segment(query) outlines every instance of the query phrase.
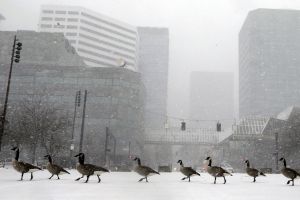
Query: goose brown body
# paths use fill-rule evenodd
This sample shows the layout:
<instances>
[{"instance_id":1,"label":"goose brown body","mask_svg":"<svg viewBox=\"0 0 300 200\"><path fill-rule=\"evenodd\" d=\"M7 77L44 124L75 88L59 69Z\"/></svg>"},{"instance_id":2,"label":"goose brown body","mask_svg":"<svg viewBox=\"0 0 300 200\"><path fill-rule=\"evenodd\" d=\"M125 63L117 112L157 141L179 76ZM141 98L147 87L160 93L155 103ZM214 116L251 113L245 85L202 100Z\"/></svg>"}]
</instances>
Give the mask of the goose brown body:
<instances>
[{"instance_id":1,"label":"goose brown body","mask_svg":"<svg viewBox=\"0 0 300 200\"><path fill-rule=\"evenodd\" d=\"M84 177L85 176L87 176L86 183L88 182L90 176L95 175L98 177L98 183L102 182L101 181L100 176L102 173L109 172L108 170L102 167L90 164L85 164L84 161L84 155L83 153L80 153L74 157L79 157L79 162L76 166L77 171L81 174L82 174L82 177L77 178L76 181L77 181Z\"/></svg>"},{"instance_id":2,"label":"goose brown body","mask_svg":"<svg viewBox=\"0 0 300 200\"><path fill-rule=\"evenodd\" d=\"M42 169L38 167L28 163L21 161L19 161L19 148L15 147L10 150L16 151L15 152L15 157L12 162L12 165L13 167L16 171L21 173L21 180L23 180L23 177L24 173L31 173L31 181L33 178L33 172L37 171L42 170Z\"/></svg>"},{"instance_id":3,"label":"goose brown body","mask_svg":"<svg viewBox=\"0 0 300 200\"><path fill-rule=\"evenodd\" d=\"M52 159L50 155L46 155L45 158L48 158L48 162L49 161L46 167L47 169L51 174L52 176L48 179L50 179L55 175L56 175L58 180L59 178L60 180L59 175L64 174L71 174L62 167L58 165L52 163Z\"/></svg>"},{"instance_id":4,"label":"goose brown body","mask_svg":"<svg viewBox=\"0 0 300 200\"><path fill-rule=\"evenodd\" d=\"M224 181L224 184L226 184L226 180L225 176L229 176L228 175L232 176L233 175L226 170L221 167L215 166L211 166L212 162L212 160L209 156L208 158L207 156L206 161L210 162L208 164L207 171L209 174L215 178L214 180L214 184L216 184L216 179L218 177L223 177Z\"/></svg>"},{"instance_id":5,"label":"goose brown body","mask_svg":"<svg viewBox=\"0 0 300 200\"><path fill-rule=\"evenodd\" d=\"M246 169L246 173L250 176L254 178L253 181L254 182L256 182L256 177L261 176L265 176L265 174L254 168L250 168L250 164L249 160L246 160L245 162L247 166Z\"/></svg>"},{"instance_id":6,"label":"goose brown body","mask_svg":"<svg viewBox=\"0 0 300 200\"><path fill-rule=\"evenodd\" d=\"M177 164L178 162L180 165L180 172L186 176L187 177L185 177L180 180L184 180L188 178L188 179L190 183L190 177L193 176L200 176L200 174L190 167L185 167L183 164L182 160L178 160Z\"/></svg>"},{"instance_id":7,"label":"goose brown body","mask_svg":"<svg viewBox=\"0 0 300 200\"><path fill-rule=\"evenodd\" d=\"M291 182L292 182L292 186L294 186L294 179L298 178L299 176L300 178L300 175L296 170L289 168L286 167L286 160L283 158L281 158L280 161L282 161L284 166L283 167L281 171L282 174L286 177L290 179L290 180L287 181L287 185L288 184Z\"/></svg>"},{"instance_id":8,"label":"goose brown body","mask_svg":"<svg viewBox=\"0 0 300 200\"><path fill-rule=\"evenodd\" d=\"M147 183L148 181L147 177L157 174L158 174L160 173L147 166L145 166L141 165L141 162L139 158L135 158L134 160L136 160L138 164L139 165L134 168L134 170L135 172L144 177L139 180L139 182L140 182L145 179L146 181Z\"/></svg>"}]
</instances>

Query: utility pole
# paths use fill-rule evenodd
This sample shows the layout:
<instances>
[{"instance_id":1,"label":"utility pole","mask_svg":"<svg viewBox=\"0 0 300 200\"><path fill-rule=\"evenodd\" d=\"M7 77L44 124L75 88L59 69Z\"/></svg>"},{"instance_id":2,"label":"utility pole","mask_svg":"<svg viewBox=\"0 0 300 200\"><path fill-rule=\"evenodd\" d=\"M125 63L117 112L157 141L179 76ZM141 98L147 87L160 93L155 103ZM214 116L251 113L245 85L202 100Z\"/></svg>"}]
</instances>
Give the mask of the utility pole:
<instances>
[{"instance_id":1,"label":"utility pole","mask_svg":"<svg viewBox=\"0 0 300 200\"><path fill-rule=\"evenodd\" d=\"M79 151L80 152L82 152L83 138L84 133L85 119L86 102L87 100L87 90L85 90L84 99L83 111L82 116L81 132L80 138Z\"/></svg>"},{"instance_id":2,"label":"utility pole","mask_svg":"<svg viewBox=\"0 0 300 200\"><path fill-rule=\"evenodd\" d=\"M276 131L275 136L275 160L276 168L276 172L278 172L279 168L279 154L278 139L278 134Z\"/></svg>"},{"instance_id":3,"label":"utility pole","mask_svg":"<svg viewBox=\"0 0 300 200\"><path fill-rule=\"evenodd\" d=\"M71 138L70 153L70 168L72 165L72 151L74 151L74 133L75 127L76 117L77 111L77 107L80 107L80 101L81 95L81 91L77 91L76 94L74 104L75 104L74 107L74 113L73 118L72 131Z\"/></svg>"},{"instance_id":4,"label":"utility pole","mask_svg":"<svg viewBox=\"0 0 300 200\"><path fill-rule=\"evenodd\" d=\"M107 150L108 144L108 139L109 133L109 129L107 126L106 129L105 134L106 132L105 141L104 156L104 164L106 167L107 159L107 154L108 148Z\"/></svg>"},{"instance_id":5,"label":"utility pole","mask_svg":"<svg viewBox=\"0 0 300 200\"><path fill-rule=\"evenodd\" d=\"M0 152L2 148L2 139L4 134L6 119L7 106L8 102L8 97L9 95L11 78L13 65L14 62L19 63L20 59L20 52L22 49L22 43L20 42L17 43L18 39L17 40L16 34L14 37L12 53L11 57L11 61L9 70L9 74L6 91L5 101L3 111L1 116L0 117L1 124L0 129Z\"/></svg>"}]
</instances>

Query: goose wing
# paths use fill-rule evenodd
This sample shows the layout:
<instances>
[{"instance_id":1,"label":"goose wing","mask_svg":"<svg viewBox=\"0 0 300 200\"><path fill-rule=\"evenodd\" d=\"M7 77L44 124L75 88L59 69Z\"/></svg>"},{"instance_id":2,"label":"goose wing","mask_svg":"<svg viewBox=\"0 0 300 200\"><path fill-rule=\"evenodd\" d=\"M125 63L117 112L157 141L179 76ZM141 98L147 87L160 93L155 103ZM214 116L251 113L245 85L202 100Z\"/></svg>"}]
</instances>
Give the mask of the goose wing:
<instances>
[{"instance_id":1,"label":"goose wing","mask_svg":"<svg viewBox=\"0 0 300 200\"><path fill-rule=\"evenodd\" d=\"M184 175L188 176L195 175L199 175L199 176L201 175L192 168L190 167L184 167L184 169L183 167L181 171Z\"/></svg>"},{"instance_id":2,"label":"goose wing","mask_svg":"<svg viewBox=\"0 0 300 200\"><path fill-rule=\"evenodd\" d=\"M26 169L28 169L28 171L34 169L38 170L42 170L40 167L36 166L33 165L28 163L23 162L19 162L23 164Z\"/></svg>"},{"instance_id":3,"label":"goose wing","mask_svg":"<svg viewBox=\"0 0 300 200\"><path fill-rule=\"evenodd\" d=\"M215 166L211 168L214 169L211 171L214 171L215 175L215 176L219 177L220 176L227 175L231 175L231 176L233 175L221 167L220 167Z\"/></svg>"},{"instance_id":4,"label":"goose wing","mask_svg":"<svg viewBox=\"0 0 300 200\"><path fill-rule=\"evenodd\" d=\"M97 171L104 172L110 172L108 170L102 167L90 164L85 164L84 167L86 169L93 173L93 172Z\"/></svg>"},{"instance_id":5,"label":"goose wing","mask_svg":"<svg viewBox=\"0 0 300 200\"><path fill-rule=\"evenodd\" d=\"M54 164L52 166L54 170L58 173L65 172L63 173L71 174L67 171L62 167L58 165Z\"/></svg>"},{"instance_id":6,"label":"goose wing","mask_svg":"<svg viewBox=\"0 0 300 200\"><path fill-rule=\"evenodd\" d=\"M148 176L150 174L158 174L160 173L147 166L139 166L139 170L141 171L143 175Z\"/></svg>"},{"instance_id":7,"label":"goose wing","mask_svg":"<svg viewBox=\"0 0 300 200\"><path fill-rule=\"evenodd\" d=\"M253 168L247 168L246 171L248 175L254 177L254 176L258 176L259 175L259 171L257 169Z\"/></svg>"},{"instance_id":8,"label":"goose wing","mask_svg":"<svg viewBox=\"0 0 300 200\"><path fill-rule=\"evenodd\" d=\"M293 169L289 168L286 168L282 170L282 174L287 177L290 178L297 178L295 177L300 176L298 172Z\"/></svg>"}]
</instances>

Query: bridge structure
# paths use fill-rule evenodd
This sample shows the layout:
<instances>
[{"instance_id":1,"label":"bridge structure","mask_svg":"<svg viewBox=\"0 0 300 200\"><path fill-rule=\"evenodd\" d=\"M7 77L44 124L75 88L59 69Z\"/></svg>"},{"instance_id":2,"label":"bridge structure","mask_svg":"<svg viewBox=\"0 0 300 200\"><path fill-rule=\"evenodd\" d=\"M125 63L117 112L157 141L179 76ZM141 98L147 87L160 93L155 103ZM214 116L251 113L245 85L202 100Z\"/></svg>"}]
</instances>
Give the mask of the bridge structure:
<instances>
[{"instance_id":1,"label":"bridge structure","mask_svg":"<svg viewBox=\"0 0 300 200\"><path fill-rule=\"evenodd\" d=\"M156 145L193 145L212 146L216 145L227 135L231 135L223 131L218 132L214 129L187 129L186 131L182 131L178 128L171 128L173 129L156 130L152 130L145 132L147 133L144 138L144 140L145 144Z\"/></svg>"}]
</instances>

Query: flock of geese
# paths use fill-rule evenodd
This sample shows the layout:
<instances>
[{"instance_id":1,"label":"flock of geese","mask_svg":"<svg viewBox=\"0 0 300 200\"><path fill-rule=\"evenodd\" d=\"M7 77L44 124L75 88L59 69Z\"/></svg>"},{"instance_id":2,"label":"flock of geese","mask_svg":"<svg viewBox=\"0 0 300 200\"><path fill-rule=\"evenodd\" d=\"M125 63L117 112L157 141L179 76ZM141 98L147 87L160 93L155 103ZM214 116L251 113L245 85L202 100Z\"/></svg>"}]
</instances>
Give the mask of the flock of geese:
<instances>
[{"instance_id":1,"label":"flock of geese","mask_svg":"<svg viewBox=\"0 0 300 200\"><path fill-rule=\"evenodd\" d=\"M85 183L89 182L89 177L95 175L98 177L98 183L102 182L101 181L100 175L110 171L102 167L90 164L85 164L85 157L84 153L80 153L74 156L78 158L78 164L76 165L76 169L82 176L75 180L78 181L86 175L86 179ZM25 162L19 161L19 156L20 150L16 146L10 150L15 151L15 157L12 163L13 167L16 171L21 173L21 180L23 180L24 173L30 173L31 175L30 181L33 179L33 172L37 171L42 170L41 168ZM226 184L226 180L225 176L232 176L232 174L226 170L221 167L216 166L212 166L212 161L211 157L206 157L205 161L207 165L207 173L214 177L214 185L218 177L223 177L224 181L224 184ZM134 170L137 173L143 177L138 181L140 182L144 180L148 183L148 177L160 173L147 166L142 166L140 158L137 157L133 160L137 162L137 165ZM65 174L70 174L69 172L60 166L54 164L50 155L46 155L44 159L48 159L48 163L46 167L51 175L50 180L55 174L58 180L60 175ZM283 167L281 171L282 174L289 179L287 183L288 185L292 182L292 186L294 186L294 179L300 177L300 174L296 170L286 167L286 161L283 157L279 160L283 162ZM181 159L177 161L180 165L180 172L185 176L181 180L188 179L189 183L192 176L200 176L200 174L190 167L185 167ZM246 160L246 172L249 176L253 177L253 182L256 182L256 178L259 176L265 176L264 173L254 168L250 168L250 164L249 160Z\"/></svg>"}]
</instances>

